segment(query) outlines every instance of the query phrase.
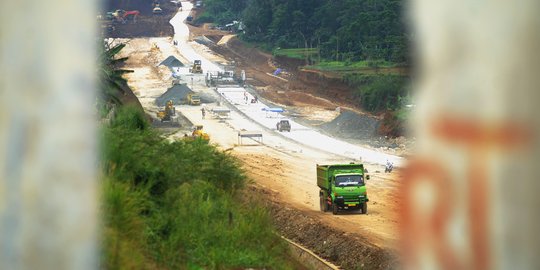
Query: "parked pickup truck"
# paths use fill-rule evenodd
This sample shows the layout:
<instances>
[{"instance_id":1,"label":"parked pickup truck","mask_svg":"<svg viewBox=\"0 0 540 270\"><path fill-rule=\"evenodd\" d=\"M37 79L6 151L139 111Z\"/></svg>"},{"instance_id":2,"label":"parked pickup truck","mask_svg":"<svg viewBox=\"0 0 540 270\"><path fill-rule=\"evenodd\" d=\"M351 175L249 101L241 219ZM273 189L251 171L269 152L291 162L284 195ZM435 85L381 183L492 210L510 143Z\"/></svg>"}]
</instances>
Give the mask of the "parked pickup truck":
<instances>
[{"instance_id":1,"label":"parked pickup truck","mask_svg":"<svg viewBox=\"0 0 540 270\"><path fill-rule=\"evenodd\" d=\"M279 132L286 131L290 132L291 128L290 124L288 120L280 120L276 125L276 127Z\"/></svg>"},{"instance_id":2,"label":"parked pickup truck","mask_svg":"<svg viewBox=\"0 0 540 270\"><path fill-rule=\"evenodd\" d=\"M320 189L319 198L320 196L320 207L321 211L325 212L331 209L335 216L341 210L361 210L363 214L367 214L367 206L368 198L364 179L368 180L369 178L362 164L357 164L351 163L349 164L323 165L316 165L317 180L317 184Z\"/></svg>"}]
</instances>

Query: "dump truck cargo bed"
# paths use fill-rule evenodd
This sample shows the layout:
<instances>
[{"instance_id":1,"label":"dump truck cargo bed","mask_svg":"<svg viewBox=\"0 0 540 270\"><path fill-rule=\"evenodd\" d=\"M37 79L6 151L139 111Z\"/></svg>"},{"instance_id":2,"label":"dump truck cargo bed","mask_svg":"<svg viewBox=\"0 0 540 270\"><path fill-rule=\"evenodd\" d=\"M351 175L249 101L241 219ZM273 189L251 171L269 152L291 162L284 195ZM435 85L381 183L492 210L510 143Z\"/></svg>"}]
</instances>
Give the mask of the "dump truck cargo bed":
<instances>
[{"instance_id":1,"label":"dump truck cargo bed","mask_svg":"<svg viewBox=\"0 0 540 270\"><path fill-rule=\"evenodd\" d=\"M338 165L317 165L317 184L319 188L327 190L330 185L330 176L334 174L336 171L340 171L337 173L358 173L358 170L361 170L362 174L364 172L364 168L362 164L342 164Z\"/></svg>"}]
</instances>

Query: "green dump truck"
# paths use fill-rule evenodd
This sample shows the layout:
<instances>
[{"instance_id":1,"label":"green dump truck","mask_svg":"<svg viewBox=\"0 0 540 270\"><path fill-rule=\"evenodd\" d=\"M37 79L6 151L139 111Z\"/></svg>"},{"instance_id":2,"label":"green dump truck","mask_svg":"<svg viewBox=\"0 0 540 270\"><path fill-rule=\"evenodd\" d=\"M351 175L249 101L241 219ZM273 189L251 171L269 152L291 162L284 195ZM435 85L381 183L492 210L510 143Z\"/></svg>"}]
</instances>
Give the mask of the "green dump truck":
<instances>
[{"instance_id":1,"label":"green dump truck","mask_svg":"<svg viewBox=\"0 0 540 270\"><path fill-rule=\"evenodd\" d=\"M351 163L349 164L323 165L316 165L317 174L317 184L320 189L320 207L321 211L325 212L331 209L334 215L340 210L361 210L363 214L367 214L367 204L368 200L366 188L364 180L369 180L369 176L363 165Z\"/></svg>"}]
</instances>

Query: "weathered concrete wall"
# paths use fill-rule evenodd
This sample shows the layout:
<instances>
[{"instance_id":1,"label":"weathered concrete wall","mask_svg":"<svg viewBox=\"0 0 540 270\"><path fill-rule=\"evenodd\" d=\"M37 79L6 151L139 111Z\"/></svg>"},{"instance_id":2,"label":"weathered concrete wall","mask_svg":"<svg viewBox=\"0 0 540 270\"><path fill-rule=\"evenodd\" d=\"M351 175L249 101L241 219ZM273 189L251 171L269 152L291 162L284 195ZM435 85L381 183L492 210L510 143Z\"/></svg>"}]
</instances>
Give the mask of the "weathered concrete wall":
<instances>
[{"instance_id":1,"label":"weathered concrete wall","mask_svg":"<svg viewBox=\"0 0 540 270\"><path fill-rule=\"evenodd\" d=\"M467 0L447 1L413 0L411 8L418 55L416 110L413 129L417 138L418 153L404 173L401 230L403 252L406 269L538 269L540 265L539 248L540 198L537 194L540 189L540 157L538 103L540 99L539 53L540 43L540 18L538 14L540 2L533 0L511 1L471 1Z\"/></svg>"},{"instance_id":2,"label":"weathered concrete wall","mask_svg":"<svg viewBox=\"0 0 540 270\"><path fill-rule=\"evenodd\" d=\"M98 209L96 168L97 164L95 124L95 89L94 74L97 70L94 63L97 59L95 27L96 11L95 2L82 0L66 1L57 0L43 1L0 1L0 269L93 269L99 266L97 242Z\"/></svg>"}]
</instances>

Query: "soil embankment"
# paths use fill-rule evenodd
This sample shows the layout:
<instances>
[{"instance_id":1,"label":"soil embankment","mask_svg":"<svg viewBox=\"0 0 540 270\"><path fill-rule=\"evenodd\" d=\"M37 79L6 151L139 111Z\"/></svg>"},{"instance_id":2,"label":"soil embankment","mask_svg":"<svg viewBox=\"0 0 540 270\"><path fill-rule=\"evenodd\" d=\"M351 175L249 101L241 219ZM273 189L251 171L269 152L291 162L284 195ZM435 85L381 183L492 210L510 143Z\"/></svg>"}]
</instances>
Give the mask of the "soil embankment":
<instances>
[{"instance_id":1,"label":"soil embankment","mask_svg":"<svg viewBox=\"0 0 540 270\"><path fill-rule=\"evenodd\" d=\"M232 153L240 159L249 177L259 185L264 185L263 192L271 191L271 196L261 197L267 199L277 227L283 235L317 252L322 257L330 260L347 269L365 268L370 269L393 268L396 264L396 257L393 251L396 240L395 232L397 221L396 208L397 200L396 193L399 175L378 173L380 166L371 165L372 179L369 183L370 197L369 215L346 214L334 216L330 213L317 212L318 190L314 182L314 174L315 162L336 161L326 155L315 156L300 152L288 153L264 146L242 147L232 146ZM334 109L342 104L310 90L310 86L301 86L301 81L296 81L300 87L268 75L275 67L269 55L244 45L238 39L233 38L219 46L210 45L230 60L234 60L239 69L245 69L250 79L249 83L256 86L261 97L277 104L287 103L291 112L299 112L291 117L308 118L320 125L327 124L327 130L346 128L353 134L356 127L345 127L338 123L343 120L350 123L351 119L338 118L339 113ZM164 59L175 52L170 38L141 38L131 40L123 53L130 57L127 68L136 71L127 75L130 85L147 111L154 113L159 109L156 100L164 94L170 86L170 72L165 68L156 66ZM210 135L212 142L226 141L227 145L234 145L237 141L237 134L220 121L196 118L202 123ZM204 78L201 82L195 77L195 90L199 92L209 91L204 85ZM179 109L199 113L198 108L185 106ZM361 126L367 129L374 123L367 119ZM216 36L207 38L214 42L220 38ZM286 80L294 81L294 74Z\"/></svg>"},{"instance_id":2,"label":"soil embankment","mask_svg":"<svg viewBox=\"0 0 540 270\"><path fill-rule=\"evenodd\" d=\"M250 189L264 198L272 214L274 224L281 235L296 242L300 243L323 258L339 266L344 269L394 269L398 267L399 262L395 254L387 249L371 244L370 239L357 234L352 234L344 232L326 224L319 219L310 215L293 207L290 207L274 199L276 194L256 186L252 186Z\"/></svg>"}]
</instances>

